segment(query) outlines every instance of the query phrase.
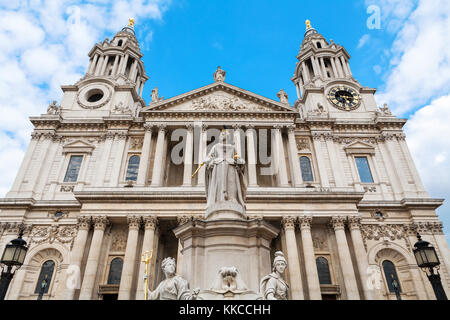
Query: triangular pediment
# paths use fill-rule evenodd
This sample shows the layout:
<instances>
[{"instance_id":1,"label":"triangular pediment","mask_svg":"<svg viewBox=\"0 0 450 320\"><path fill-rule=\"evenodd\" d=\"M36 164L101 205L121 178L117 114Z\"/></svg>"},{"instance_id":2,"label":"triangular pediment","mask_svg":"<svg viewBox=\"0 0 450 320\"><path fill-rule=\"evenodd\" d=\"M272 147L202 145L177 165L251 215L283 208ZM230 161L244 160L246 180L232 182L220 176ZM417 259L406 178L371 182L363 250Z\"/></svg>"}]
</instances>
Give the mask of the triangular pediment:
<instances>
[{"instance_id":1,"label":"triangular pediment","mask_svg":"<svg viewBox=\"0 0 450 320\"><path fill-rule=\"evenodd\" d=\"M95 148L96 147L82 140L75 140L64 145L63 148L63 153L91 153Z\"/></svg>"},{"instance_id":2,"label":"triangular pediment","mask_svg":"<svg viewBox=\"0 0 450 320\"><path fill-rule=\"evenodd\" d=\"M172 98L152 103L140 112L153 112L157 111L176 112L244 112L297 112L289 104L285 104L239 88L223 82L217 82L212 84Z\"/></svg>"},{"instance_id":3,"label":"triangular pediment","mask_svg":"<svg viewBox=\"0 0 450 320\"><path fill-rule=\"evenodd\" d=\"M345 150L347 154L371 154L375 153L375 147L372 145L359 140L356 141L352 143L351 143L344 147L344 151Z\"/></svg>"}]
</instances>

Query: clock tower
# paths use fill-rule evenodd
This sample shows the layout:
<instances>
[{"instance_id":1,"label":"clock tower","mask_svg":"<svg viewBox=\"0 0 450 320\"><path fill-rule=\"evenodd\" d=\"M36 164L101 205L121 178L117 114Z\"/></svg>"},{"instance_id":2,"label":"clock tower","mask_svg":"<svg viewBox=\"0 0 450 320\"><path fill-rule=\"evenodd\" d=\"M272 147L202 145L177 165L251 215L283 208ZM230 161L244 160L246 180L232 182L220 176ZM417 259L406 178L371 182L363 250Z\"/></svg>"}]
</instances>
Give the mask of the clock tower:
<instances>
[{"instance_id":1,"label":"clock tower","mask_svg":"<svg viewBox=\"0 0 450 320\"><path fill-rule=\"evenodd\" d=\"M372 118L378 111L374 97L376 89L365 88L353 77L349 62L350 56L346 49L332 40L328 41L313 27L307 19L304 38L297 58L298 60L292 80L297 88L298 99L295 105L299 108L303 118L310 116L324 115L338 119L363 119Z\"/></svg>"}]
</instances>

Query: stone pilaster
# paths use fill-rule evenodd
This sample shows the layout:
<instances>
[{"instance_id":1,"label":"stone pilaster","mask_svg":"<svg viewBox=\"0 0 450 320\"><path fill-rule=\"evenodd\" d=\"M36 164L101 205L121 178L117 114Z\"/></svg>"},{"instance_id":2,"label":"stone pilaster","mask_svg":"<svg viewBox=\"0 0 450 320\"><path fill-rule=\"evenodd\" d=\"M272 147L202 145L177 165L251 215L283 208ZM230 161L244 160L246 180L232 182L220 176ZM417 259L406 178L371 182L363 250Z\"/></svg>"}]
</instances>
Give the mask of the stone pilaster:
<instances>
[{"instance_id":1,"label":"stone pilaster","mask_svg":"<svg viewBox=\"0 0 450 320\"><path fill-rule=\"evenodd\" d=\"M149 170L149 165L152 149L152 130L153 126L148 123L144 125L145 132L142 150L139 168L138 172L137 185L141 186L145 186L147 182Z\"/></svg>"},{"instance_id":2,"label":"stone pilaster","mask_svg":"<svg viewBox=\"0 0 450 320\"><path fill-rule=\"evenodd\" d=\"M282 218L282 223L285 233L287 254L288 264L288 269L292 299L295 300L303 300L304 298L300 266L298 252L297 243L295 234L295 230L296 218L291 216L287 216Z\"/></svg>"},{"instance_id":3,"label":"stone pilaster","mask_svg":"<svg viewBox=\"0 0 450 320\"><path fill-rule=\"evenodd\" d=\"M275 144L276 148L274 156L271 157L276 159L276 167L278 170L279 184L283 187L288 187L289 185L286 162L285 157L284 146L282 134L281 130L283 129L283 126L278 125L274 126L275 134Z\"/></svg>"},{"instance_id":4,"label":"stone pilaster","mask_svg":"<svg viewBox=\"0 0 450 320\"><path fill-rule=\"evenodd\" d=\"M162 166L164 154L165 135L167 130L167 126L163 124L159 124L161 125L158 125L158 136L157 138L155 154L153 167L152 180L151 185L154 186L161 186L162 184Z\"/></svg>"},{"instance_id":5,"label":"stone pilaster","mask_svg":"<svg viewBox=\"0 0 450 320\"><path fill-rule=\"evenodd\" d=\"M186 143L184 151L184 169L183 182L183 186L191 186L192 184L192 180L191 175L192 177L193 155L193 131L194 127L191 123L186 126L187 131L186 132Z\"/></svg>"},{"instance_id":6,"label":"stone pilaster","mask_svg":"<svg viewBox=\"0 0 450 320\"><path fill-rule=\"evenodd\" d=\"M99 259L101 251L102 242L103 242L104 231L108 223L108 218L105 216L94 216L93 219L94 227L94 231L92 239L84 275L79 298L81 300L90 300L92 297L98 266Z\"/></svg>"},{"instance_id":7,"label":"stone pilaster","mask_svg":"<svg viewBox=\"0 0 450 320\"><path fill-rule=\"evenodd\" d=\"M300 163L299 161L297 145L295 137L295 125L293 125L288 127L288 136L289 154L291 173L291 178L295 187L299 187L303 184L302 177L300 167Z\"/></svg>"},{"instance_id":8,"label":"stone pilaster","mask_svg":"<svg viewBox=\"0 0 450 320\"><path fill-rule=\"evenodd\" d=\"M248 162L247 166L248 166L249 183L249 187L254 187L258 186L257 181L256 158L255 135L256 134L255 127L251 125L250 125L246 127L247 150Z\"/></svg>"},{"instance_id":9,"label":"stone pilaster","mask_svg":"<svg viewBox=\"0 0 450 320\"><path fill-rule=\"evenodd\" d=\"M141 216L128 216L127 220L129 228L124 261L121 278L118 299L121 300L131 300L131 291L134 275L135 266L137 249L138 243L139 230L141 223Z\"/></svg>"},{"instance_id":10,"label":"stone pilaster","mask_svg":"<svg viewBox=\"0 0 450 320\"><path fill-rule=\"evenodd\" d=\"M309 292L309 296L310 300L322 300L320 285L316 263L314 249L311 232L312 217L303 216L305 217L299 217L299 221L301 233L303 248L305 265Z\"/></svg>"}]
</instances>

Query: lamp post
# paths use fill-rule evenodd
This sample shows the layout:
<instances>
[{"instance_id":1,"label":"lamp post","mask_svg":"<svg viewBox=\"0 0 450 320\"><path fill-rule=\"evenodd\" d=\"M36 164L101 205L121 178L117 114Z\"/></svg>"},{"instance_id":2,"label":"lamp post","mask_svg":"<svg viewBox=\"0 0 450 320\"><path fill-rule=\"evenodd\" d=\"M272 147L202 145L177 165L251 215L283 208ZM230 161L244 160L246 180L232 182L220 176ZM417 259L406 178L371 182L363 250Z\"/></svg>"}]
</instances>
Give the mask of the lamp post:
<instances>
[{"instance_id":1,"label":"lamp post","mask_svg":"<svg viewBox=\"0 0 450 320\"><path fill-rule=\"evenodd\" d=\"M418 242L414 245L415 249L413 250L415 258L419 267L426 272L428 278L432 286L437 299L438 300L448 300L445 292L442 285L441 278L439 272L439 268L440 262L435 249L429 242L422 240L420 234L417 234Z\"/></svg>"},{"instance_id":2,"label":"lamp post","mask_svg":"<svg viewBox=\"0 0 450 320\"><path fill-rule=\"evenodd\" d=\"M6 246L1 259L0 262L2 266L2 271L0 281L0 300L4 300L10 283L16 271L23 265L28 248L26 241L22 239L24 229L20 227L18 238L13 240L8 244Z\"/></svg>"}]
</instances>

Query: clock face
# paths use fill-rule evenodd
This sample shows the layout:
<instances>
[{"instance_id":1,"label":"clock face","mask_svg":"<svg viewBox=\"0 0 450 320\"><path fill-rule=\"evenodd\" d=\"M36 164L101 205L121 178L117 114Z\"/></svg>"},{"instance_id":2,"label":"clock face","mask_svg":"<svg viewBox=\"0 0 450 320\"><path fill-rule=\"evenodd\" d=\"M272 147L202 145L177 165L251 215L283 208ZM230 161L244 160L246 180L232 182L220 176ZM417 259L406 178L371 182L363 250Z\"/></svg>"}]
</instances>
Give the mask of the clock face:
<instances>
[{"instance_id":1,"label":"clock face","mask_svg":"<svg viewBox=\"0 0 450 320\"><path fill-rule=\"evenodd\" d=\"M329 91L328 98L332 105L341 110L347 111L351 111L357 109L360 105L361 101L361 97L358 92L352 88L345 86L338 86L333 88Z\"/></svg>"}]
</instances>

